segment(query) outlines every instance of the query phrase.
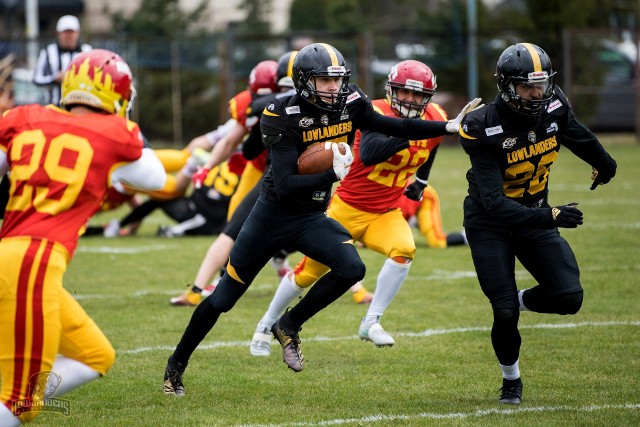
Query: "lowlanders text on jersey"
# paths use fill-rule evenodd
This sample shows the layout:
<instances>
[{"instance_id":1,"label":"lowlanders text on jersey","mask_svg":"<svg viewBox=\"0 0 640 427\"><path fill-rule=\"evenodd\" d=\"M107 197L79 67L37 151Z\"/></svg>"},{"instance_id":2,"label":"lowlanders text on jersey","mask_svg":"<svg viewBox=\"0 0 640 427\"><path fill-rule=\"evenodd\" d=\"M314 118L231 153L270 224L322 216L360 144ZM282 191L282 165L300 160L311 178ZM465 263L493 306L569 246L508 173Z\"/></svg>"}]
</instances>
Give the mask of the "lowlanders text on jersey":
<instances>
[{"instance_id":1,"label":"lowlanders text on jersey","mask_svg":"<svg viewBox=\"0 0 640 427\"><path fill-rule=\"evenodd\" d=\"M525 159L544 153L553 149L557 146L556 136L552 136L552 137L529 146L507 153L507 160L509 164L516 163Z\"/></svg>"},{"instance_id":2,"label":"lowlanders text on jersey","mask_svg":"<svg viewBox=\"0 0 640 427\"><path fill-rule=\"evenodd\" d=\"M304 142L320 141L339 136L346 134L351 132L353 127L351 121L348 121L337 124L316 129L304 131L302 134Z\"/></svg>"}]
</instances>

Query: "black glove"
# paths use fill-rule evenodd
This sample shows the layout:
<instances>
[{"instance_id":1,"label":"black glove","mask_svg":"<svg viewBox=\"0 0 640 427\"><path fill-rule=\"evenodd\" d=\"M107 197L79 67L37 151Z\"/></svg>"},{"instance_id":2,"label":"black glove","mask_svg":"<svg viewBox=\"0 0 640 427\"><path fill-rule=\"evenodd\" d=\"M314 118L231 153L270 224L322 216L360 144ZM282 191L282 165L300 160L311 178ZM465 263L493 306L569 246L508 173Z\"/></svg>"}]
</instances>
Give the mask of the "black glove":
<instances>
[{"instance_id":1,"label":"black glove","mask_svg":"<svg viewBox=\"0 0 640 427\"><path fill-rule=\"evenodd\" d=\"M421 201L423 197L423 192L427 185L426 183L424 184L418 181L414 181L414 182L408 185L405 190L404 195L408 198L415 201Z\"/></svg>"},{"instance_id":2,"label":"black glove","mask_svg":"<svg viewBox=\"0 0 640 427\"><path fill-rule=\"evenodd\" d=\"M574 202L563 206L552 207L551 211L553 224L557 227L568 228L575 228L579 225L583 224L583 214L576 206L579 204Z\"/></svg>"},{"instance_id":3,"label":"black glove","mask_svg":"<svg viewBox=\"0 0 640 427\"><path fill-rule=\"evenodd\" d=\"M606 184L615 176L617 168L617 162L612 158L607 167L600 170L593 169L592 174L592 178L593 182L589 190L595 190L599 184Z\"/></svg>"}]
</instances>

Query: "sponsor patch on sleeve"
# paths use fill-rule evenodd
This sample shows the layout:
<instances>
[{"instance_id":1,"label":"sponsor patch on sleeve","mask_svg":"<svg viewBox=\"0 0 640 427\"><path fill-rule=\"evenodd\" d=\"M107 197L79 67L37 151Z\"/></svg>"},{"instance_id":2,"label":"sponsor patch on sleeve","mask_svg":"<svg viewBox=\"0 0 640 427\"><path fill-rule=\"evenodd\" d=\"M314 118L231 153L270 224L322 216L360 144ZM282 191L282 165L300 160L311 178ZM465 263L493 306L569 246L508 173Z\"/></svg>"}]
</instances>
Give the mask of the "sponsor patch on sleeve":
<instances>
[{"instance_id":1,"label":"sponsor patch on sleeve","mask_svg":"<svg viewBox=\"0 0 640 427\"><path fill-rule=\"evenodd\" d=\"M500 125L489 128L486 128L485 131L486 135L489 136L498 134L503 133L503 129L502 129L501 125Z\"/></svg>"},{"instance_id":2,"label":"sponsor patch on sleeve","mask_svg":"<svg viewBox=\"0 0 640 427\"><path fill-rule=\"evenodd\" d=\"M551 112L561 107L562 106L562 102L558 99L556 99L556 100L550 103L547 109L547 112Z\"/></svg>"},{"instance_id":3,"label":"sponsor patch on sleeve","mask_svg":"<svg viewBox=\"0 0 640 427\"><path fill-rule=\"evenodd\" d=\"M355 100L360 98L361 97L360 93L356 91L357 92L354 92L347 97L346 103L349 103L354 101Z\"/></svg>"}]
</instances>

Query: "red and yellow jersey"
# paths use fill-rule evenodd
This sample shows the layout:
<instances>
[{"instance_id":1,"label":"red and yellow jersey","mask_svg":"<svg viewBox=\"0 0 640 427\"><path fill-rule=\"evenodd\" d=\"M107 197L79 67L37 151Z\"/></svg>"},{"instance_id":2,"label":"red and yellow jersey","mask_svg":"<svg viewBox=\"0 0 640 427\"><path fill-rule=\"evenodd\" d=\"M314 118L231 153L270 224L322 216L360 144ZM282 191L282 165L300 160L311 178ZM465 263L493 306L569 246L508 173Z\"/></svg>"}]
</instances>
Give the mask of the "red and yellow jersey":
<instances>
[{"instance_id":1,"label":"red and yellow jersey","mask_svg":"<svg viewBox=\"0 0 640 427\"><path fill-rule=\"evenodd\" d=\"M426 162L430 153L441 141L441 137L422 140L410 140L410 147L395 154L386 161L370 166L365 166L360 159L359 150L361 133L358 129L353 147L354 160L347 176L340 184L336 191L342 200L355 208L369 212L385 212L399 207L401 199L408 181L422 164ZM438 104L429 103L421 119L427 120L444 121L448 120L446 113ZM388 102L382 98L371 102L378 113L397 118Z\"/></svg>"},{"instance_id":2,"label":"red and yellow jersey","mask_svg":"<svg viewBox=\"0 0 640 427\"><path fill-rule=\"evenodd\" d=\"M228 103L228 111L230 116L242 125L246 127L247 114L247 110L251 104L252 98L251 92L248 90L244 90L233 97Z\"/></svg>"},{"instance_id":3,"label":"red and yellow jersey","mask_svg":"<svg viewBox=\"0 0 640 427\"><path fill-rule=\"evenodd\" d=\"M62 243L71 256L76 246L80 231L87 221L99 208L110 185L110 175L115 168L138 159L142 155L143 137L137 124L116 115L90 114L80 118L54 106L27 105L8 111L0 122L0 149L6 152L10 170L10 191L4 221L0 233L0 238L21 236L40 237Z\"/></svg>"}]
</instances>

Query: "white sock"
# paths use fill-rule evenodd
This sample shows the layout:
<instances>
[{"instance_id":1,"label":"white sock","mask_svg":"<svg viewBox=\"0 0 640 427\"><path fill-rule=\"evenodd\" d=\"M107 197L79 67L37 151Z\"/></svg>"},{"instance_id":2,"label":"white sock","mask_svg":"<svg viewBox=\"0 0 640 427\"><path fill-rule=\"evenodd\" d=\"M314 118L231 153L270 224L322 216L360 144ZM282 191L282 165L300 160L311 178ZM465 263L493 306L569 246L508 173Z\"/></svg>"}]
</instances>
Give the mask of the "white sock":
<instances>
[{"instance_id":1,"label":"white sock","mask_svg":"<svg viewBox=\"0 0 640 427\"><path fill-rule=\"evenodd\" d=\"M519 290L518 292L519 310L522 311L531 311L524 305L523 300L523 294L526 289L524 290Z\"/></svg>"},{"instance_id":2,"label":"white sock","mask_svg":"<svg viewBox=\"0 0 640 427\"><path fill-rule=\"evenodd\" d=\"M520 378L519 363L518 359L513 365L509 366L504 365L500 364L500 366L503 376L504 379L510 380L514 380Z\"/></svg>"},{"instance_id":3,"label":"white sock","mask_svg":"<svg viewBox=\"0 0 640 427\"><path fill-rule=\"evenodd\" d=\"M198 213L195 216L187 220L169 227L169 230L172 235L180 236L184 235L186 231L197 228L207 223L206 217Z\"/></svg>"},{"instance_id":4,"label":"white sock","mask_svg":"<svg viewBox=\"0 0 640 427\"><path fill-rule=\"evenodd\" d=\"M405 264L399 263L389 258L385 262L379 273L373 299L368 310L363 322L368 323L376 322L383 314L401 287L409 271L411 263Z\"/></svg>"},{"instance_id":5,"label":"white sock","mask_svg":"<svg viewBox=\"0 0 640 427\"><path fill-rule=\"evenodd\" d=\"M0 403L0 426L7 427L16 427L21 425L20 420L2 403Z\"/></svg>"},{"instance_id":6,"label":"white sock","mask_svg":"<svg viewBox=\"0 0 640 427\"><path fill-rule=\"evenodd\" d=\"M363 286L362 281L357 281L350 289L350 291L353 293L358 292L361 288L362 290Z\"/></svg>"},{"instance_id":7,"label":"white sock","mask_svg":"<svg viewBox=\"0 0 640 427\"><path fill-rule=\"evenodd\" d=\"M258 327L260 329L270 329L277 319L288 305L303 292L304 288L299 287L295 282L293 273L289 273L282 278L277 290L271 302L267 311L259 322Z\"/></svg>"},{"instance_id":8,"label":"white sock","mask_svg":"<svg viewBox=\"0 0 640 427\"><path fill-rule=\"evenodd\" d=\"M76 360L62 356L58 356L54 362L52 369L53 372L59 376L60 384L55 389L55 396L60 396L84 384L100 377L99 373L88 366ZM48 382L48 384L55 379L50 376Z\"/></svg>"}]
</instances>

